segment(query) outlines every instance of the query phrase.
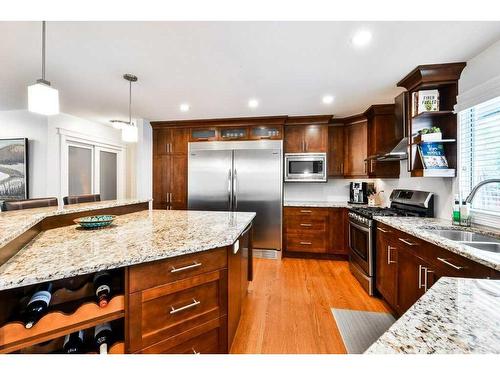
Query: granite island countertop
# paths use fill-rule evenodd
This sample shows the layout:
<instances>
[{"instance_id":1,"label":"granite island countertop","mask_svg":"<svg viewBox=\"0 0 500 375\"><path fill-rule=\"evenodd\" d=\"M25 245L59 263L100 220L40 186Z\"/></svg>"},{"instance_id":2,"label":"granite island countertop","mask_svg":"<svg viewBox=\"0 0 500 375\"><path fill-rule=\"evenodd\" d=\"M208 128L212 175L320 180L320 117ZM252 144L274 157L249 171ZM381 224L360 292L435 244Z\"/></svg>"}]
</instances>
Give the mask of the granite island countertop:
<instances>
[{"instance_id":1,"label":"granite island countertop","mask_svg":"<svg viewBox=\"0 0 500 375\"><path fill-rule=\"evenodd\" d=\"M448 220L433 218L403 217L376 216L374 219L379 222L386 224L411 235L431 243L491 268L500 271L500 253L491 252L474 248L463 243L448 239L428 230L437 229L464 230L492 236L497 239L500 239L500 233L482 228L475 228L473 229L465 227L453 226Z\"/></svg>"},{"instance_id":2,"label":"granite island countertop","mask_svg":"<svg viewBox=\"0 0 500 375\"><path fill-rule=\"evenodd\" d=\"M83 230L74 225L52 229L41 233L9 260L0 267L0 290L8 289L95 272L102 270L116 268L203 251L233 244L255 217L255 213L153 210L148 210L117 216L111 227L95 230Z\"/></svg>"},{"instance_id":3,"label":"granite island countertop","mask_svg":"<svg viewBox=\"0 0 500 375\"><path fill-rule=\"evenodd\" d=\"M63 207L45 207L11 211L0 212L0 248L28 230L47 217L88 211L137 204L150 202L150 199L120 199L118 200L112 200L77 204L67 205Z\"/></svg>"},{"instance_id":4,"label":"granite island countertop","mask_svg":"<svg viewBox=\"0 0 500 375\"><path fill-rule=\"evenodd\" d=\"M486 353L495 354L500 354L500 280L485 280L442 277L428 291L367 350L364 354L429 354L433 353L442 354Z\"/></svg>"}]
</instances>

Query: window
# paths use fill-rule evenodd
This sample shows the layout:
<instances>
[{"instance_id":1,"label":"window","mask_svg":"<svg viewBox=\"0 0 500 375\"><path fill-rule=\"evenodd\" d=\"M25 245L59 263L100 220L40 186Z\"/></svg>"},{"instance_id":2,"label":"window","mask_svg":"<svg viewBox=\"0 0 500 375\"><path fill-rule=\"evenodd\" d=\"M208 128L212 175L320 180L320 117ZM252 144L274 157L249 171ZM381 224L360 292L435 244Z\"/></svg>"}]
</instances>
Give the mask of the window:
<instances>
[{"instance_id":1,"label":"window","mask_svg":"<svg viewBox=\"0 0 500 375\"><path fill-rule=\"evenodd\" d=\"M468 195L473 187L483 180L500 177L500 96L460 112L460 172L459 176L460 190L463 200ZM476 212L491 216L500 216L500 184L488 184L479 189L472 203L472 209Z\"/></svg>"}]
</instances>

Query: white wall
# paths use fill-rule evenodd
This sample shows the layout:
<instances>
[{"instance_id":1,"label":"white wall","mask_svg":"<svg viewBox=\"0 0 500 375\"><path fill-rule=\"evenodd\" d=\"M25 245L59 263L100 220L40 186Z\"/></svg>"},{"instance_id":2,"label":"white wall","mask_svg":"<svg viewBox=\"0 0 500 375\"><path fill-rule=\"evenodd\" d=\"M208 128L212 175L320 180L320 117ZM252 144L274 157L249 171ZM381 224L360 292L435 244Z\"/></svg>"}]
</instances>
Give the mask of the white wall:
<instances>
[{"instance_id":1,"label":"white wall","mask_svg":"<svg viewBox=\"0 0 500 375\"><path fill-rule=\"evenodd\" d=\"M109 126L96 123L67 114L61 114L48 117L32 113L26 110L19 110L15 111L0 111L0 138L25 137L29 139L29 185L30 198L53 196L60 197L60 141L57 129L63 129L79 133L95 139L105 139L112 143L122 145L121 132Z\"/></svg>"},{"instance_id":2,"label":"white wall","mask_svg":"<svg viewBox=\"0 0 500 375\"><path fill-rule=\"evenodd\" d=\"M28 165L29 169L29 197L47 197L47 175L46 171L47 163L47 154L48 126L45 116L34 114L25 110L17 110L13 111L0 111L0 138L28 138L29 161Z\"/></svg>"}]
</instances>

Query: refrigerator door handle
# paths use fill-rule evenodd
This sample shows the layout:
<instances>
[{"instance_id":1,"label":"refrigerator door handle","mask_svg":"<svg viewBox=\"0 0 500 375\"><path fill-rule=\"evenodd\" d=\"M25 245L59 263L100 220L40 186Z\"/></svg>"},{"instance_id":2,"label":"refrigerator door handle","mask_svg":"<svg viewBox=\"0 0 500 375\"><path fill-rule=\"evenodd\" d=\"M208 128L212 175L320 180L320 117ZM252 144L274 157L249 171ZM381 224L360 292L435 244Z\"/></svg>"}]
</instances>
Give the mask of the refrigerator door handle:
<instances>
[{"instance_id":1,"label":"refrigerator door handle","mask_svg":"<svg viewBox=\"0 0 500 375\"><path fill-rule=\"evenodd\" d=\"M229 210L232 210L232 195L233 197L232 190L232 173L231 169L229 169L228 174L228 198Z\"/></svg>"},{"instance_id":2,"label":"refrigerator door handle","mask_svg":"<svg viewBox=\"0 0 500 375\"><path fill-rule=\"evenodd\" d=\"M233 186L233 205L232 210L235 211L237 210L237 195L238 191L237 186L238 182L237 177L237 171L238 170L234 169Z\"/></svg>"}]
</instances>

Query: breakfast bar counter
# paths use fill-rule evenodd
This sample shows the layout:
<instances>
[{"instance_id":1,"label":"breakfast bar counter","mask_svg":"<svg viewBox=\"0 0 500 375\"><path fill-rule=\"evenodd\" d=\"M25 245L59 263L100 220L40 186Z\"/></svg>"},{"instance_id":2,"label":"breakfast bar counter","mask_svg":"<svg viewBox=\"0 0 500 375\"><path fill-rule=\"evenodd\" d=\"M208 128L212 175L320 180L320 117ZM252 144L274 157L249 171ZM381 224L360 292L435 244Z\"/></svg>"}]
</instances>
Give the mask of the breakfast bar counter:
<instances>
[{"instance_id":1,"label":"breakfast bar counter","mask_svg":"<svg viewBox=\"0 0 500 375\"><path fill-rule=\"evenodd\" d=\"M7 262L0 267L0 290L8 289L95 272L102 270L111 269L189 254L226 246L233 244L255 217L255 213L147 210L118 216L111 227L95 230L85 230L73 225L48 230L41 233Z\"/></svg>"}]
</instances>

